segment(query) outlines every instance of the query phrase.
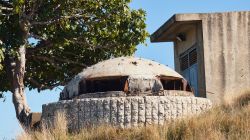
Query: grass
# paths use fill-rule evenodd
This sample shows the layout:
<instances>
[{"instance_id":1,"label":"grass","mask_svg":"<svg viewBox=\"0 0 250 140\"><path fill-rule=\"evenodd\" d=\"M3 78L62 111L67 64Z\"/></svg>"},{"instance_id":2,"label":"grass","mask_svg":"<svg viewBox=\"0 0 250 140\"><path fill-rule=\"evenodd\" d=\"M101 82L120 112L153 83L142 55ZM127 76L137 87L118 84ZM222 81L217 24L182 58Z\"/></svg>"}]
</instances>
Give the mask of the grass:
<instances>
[{"instance_id":1,"label":"grass","mask_svg":"<svg viewBox=\"0 0 250 140\"><path fill-rule=\"evenodd\" d=\"M250 139L250 90L237 97L235 97L230 100L227 99L222 105L214 107L210 110L198 116L193 117L174 121L175 122L169 122L162 126L153 125L145 127L139 127L127 129L121 129L115 128L111 126L100 126L93 128L82 129L79 133L68 133L66 125L67 123L64 114L58 114L55 123L56 127L48 129L44 127L39 131L23 132L15 138L19 140L66 140L70 139L83 140L122 140L120 139L129 140L172 140L195 139L203 139L201 140L211 139L215 140L232 139L243 140Z\"/></svg>"}]
</instances>

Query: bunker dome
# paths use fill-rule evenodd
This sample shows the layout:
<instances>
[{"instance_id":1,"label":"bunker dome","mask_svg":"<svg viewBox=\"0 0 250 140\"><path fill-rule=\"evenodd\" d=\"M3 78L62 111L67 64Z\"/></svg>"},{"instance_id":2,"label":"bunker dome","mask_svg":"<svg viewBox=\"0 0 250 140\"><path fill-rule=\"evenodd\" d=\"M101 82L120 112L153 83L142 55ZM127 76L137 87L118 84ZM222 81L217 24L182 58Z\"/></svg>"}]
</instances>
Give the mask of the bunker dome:
<instances>
[{"instance_id":1,"label":"bunker dome","mask_svg":"<svg viewBox=\"0 0 250 140\"><path fill-rule=\"evenodd\" d=\"M189 85L185 79L179 74L165 65L149 60L140 58L130 57L120 57L100 62L84 70L68 83L60 95L60 100L66 100L74 98L91 97L123 96L154 95L178 94L181 95L188 95L192 96L192 91Z\"/></svg>"},{"instance_id":2,"label":"bunker dome","mask_svg":"<svg viewBox=\"0 0 250 140\"><path fill-rule=\"evenodd\" d=\"M64 112L68 121L68 126L69 130L76 131L83 128L91 126L97 126L103 124L107 124L123 128L127 128L135 126L143 126L151 124L162 124L166 121L172 120L176 118L197 114L211 108L212 105L209 99L194 97L192 89L181 75L166 66L153 61L140 58L128 57L120 57L101 62L85 69L71 80L64 88L60 95L60 101L43 105L42 110L42 123L48 126L53 126L53 123L56 117L56 112Z\"/></svg>"}]
</instances>

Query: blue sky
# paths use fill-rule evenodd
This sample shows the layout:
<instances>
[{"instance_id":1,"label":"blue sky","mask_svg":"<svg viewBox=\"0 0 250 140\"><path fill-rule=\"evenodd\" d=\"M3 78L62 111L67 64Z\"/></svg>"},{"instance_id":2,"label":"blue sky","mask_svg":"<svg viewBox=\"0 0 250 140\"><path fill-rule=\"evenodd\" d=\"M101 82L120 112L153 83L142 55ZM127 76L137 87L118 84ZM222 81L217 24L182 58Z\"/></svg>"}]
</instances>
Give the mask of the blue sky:
<instances>
[{"instance_id":1,"label":"blue sky","mask_svg":"<svg viewBox=\"0 0 250 140\"><path fill-rule=\"evenodd\" d=\"M130 5L133 9L143 8L147 13L147 18L146 23L148 32L151 34L157 29L167 20L173 15L177 13L204 13L213 12L236 11L250 11L250 0L134 0ZM20 128L15 117L14 107L12 103L11 94L6 92L6 100L4 103L0 98L0 139L10 139L15 137L21 129ZM167 65L173 68L174 67L173 52L173 43L150 43L149 38L147 41L147 47L142 45L138 45L138 49L135 54L135 56L142 57L154 60ZM41 112L42 104L58 101L58 96L61 90L58 88L51 91L47 90L40 93L38 93L34 90L30 91L26 90L28 102L33 112Z\"/></svg>"}]
</instances>

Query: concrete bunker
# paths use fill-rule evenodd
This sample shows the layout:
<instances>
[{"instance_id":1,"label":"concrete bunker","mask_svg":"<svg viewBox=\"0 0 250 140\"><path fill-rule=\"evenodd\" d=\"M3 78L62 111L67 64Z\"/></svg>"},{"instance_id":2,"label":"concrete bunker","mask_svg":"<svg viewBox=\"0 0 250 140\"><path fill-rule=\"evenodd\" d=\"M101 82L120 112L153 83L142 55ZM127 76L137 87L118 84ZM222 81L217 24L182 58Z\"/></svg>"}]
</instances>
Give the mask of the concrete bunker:
<instances>
[{"instance_id":1,"label":"concrete bunker","mask_svg":"<svg viewBox=\"0 0 250 140\"><path fill-rule=\"evenodd\" d=\"M123 57L105 61L88 68L81 73L73 80L67 85L61 94L60 97L61 100L66 100L74 98L79 98L88 96L90 97L93 93L98 94L101 96L116 96L115 94L119 93L119 96L123 96L150 95L162 95L166 92L174 91L176 90L181 91L185 91L192 96L193 92L192 89L186 80L180 75L176 72L169 68L163 65L156 62L140 58Z\"/></svg>"},{"instance_id":2,"label":"concrete bunker","mask_svg":"<svg viewBox=\"0 0 250 140\"><path fill-rule=\"evenodd\" d=\"M187 81L178 73L164 65L150 60L140 58L128 57L120 57L100 62L85 69L69 82L64 88L60 95L60 100L57 102L43 105L42 122L48 125L52 125L56 112L63 111L66 115L69 122L68 125L70 130L78 130L85 127L103 124L108 124L120 127L143 126L151 124L162 124L166 121L170 121L173 119L199 113L208 109L212 106L211 102L207 99L194 97L192 90Z\"/></svg>"}]
</instances>

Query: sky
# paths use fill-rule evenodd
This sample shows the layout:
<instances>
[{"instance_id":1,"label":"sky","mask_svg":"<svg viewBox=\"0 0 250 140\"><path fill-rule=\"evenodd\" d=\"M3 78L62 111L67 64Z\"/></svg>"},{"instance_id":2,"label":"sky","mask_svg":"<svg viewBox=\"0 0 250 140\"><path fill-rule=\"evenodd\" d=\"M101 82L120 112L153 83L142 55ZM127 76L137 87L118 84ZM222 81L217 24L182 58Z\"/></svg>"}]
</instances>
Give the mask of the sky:
<instances>
[{"instance_id":1,"label":"sky","mask_svg":"<svg viewBox=\"0 0 250 140\"><path fill-rule=\"evenodd\" d=\"M141 8L145 10L147 14L146 18L147 30L151 35L155 31L173 15L179 13L209 13L214 12L237 11L250 11L250 0L133 0L129 7L136 9ZM149 59L157 61L170 67L174 69L173 43L169 42L163 43L150 43L149 39L146 40L147 46L141 44L137 46L137 50L135 56ZM22 131L19 125L15 116L14 105L13 107L11 95L10 93L5 93L6 99L4 103L2 98L0 101L0 138L5 140L16 138L14 137ZM27 99L28 103L31 108L32 112L42 112L42 104L58 101L59 95L63 87L59 87L51 91L49 89L38 94L36 90L30 90L26 89Z\"/></svg>"}]
</instances>

